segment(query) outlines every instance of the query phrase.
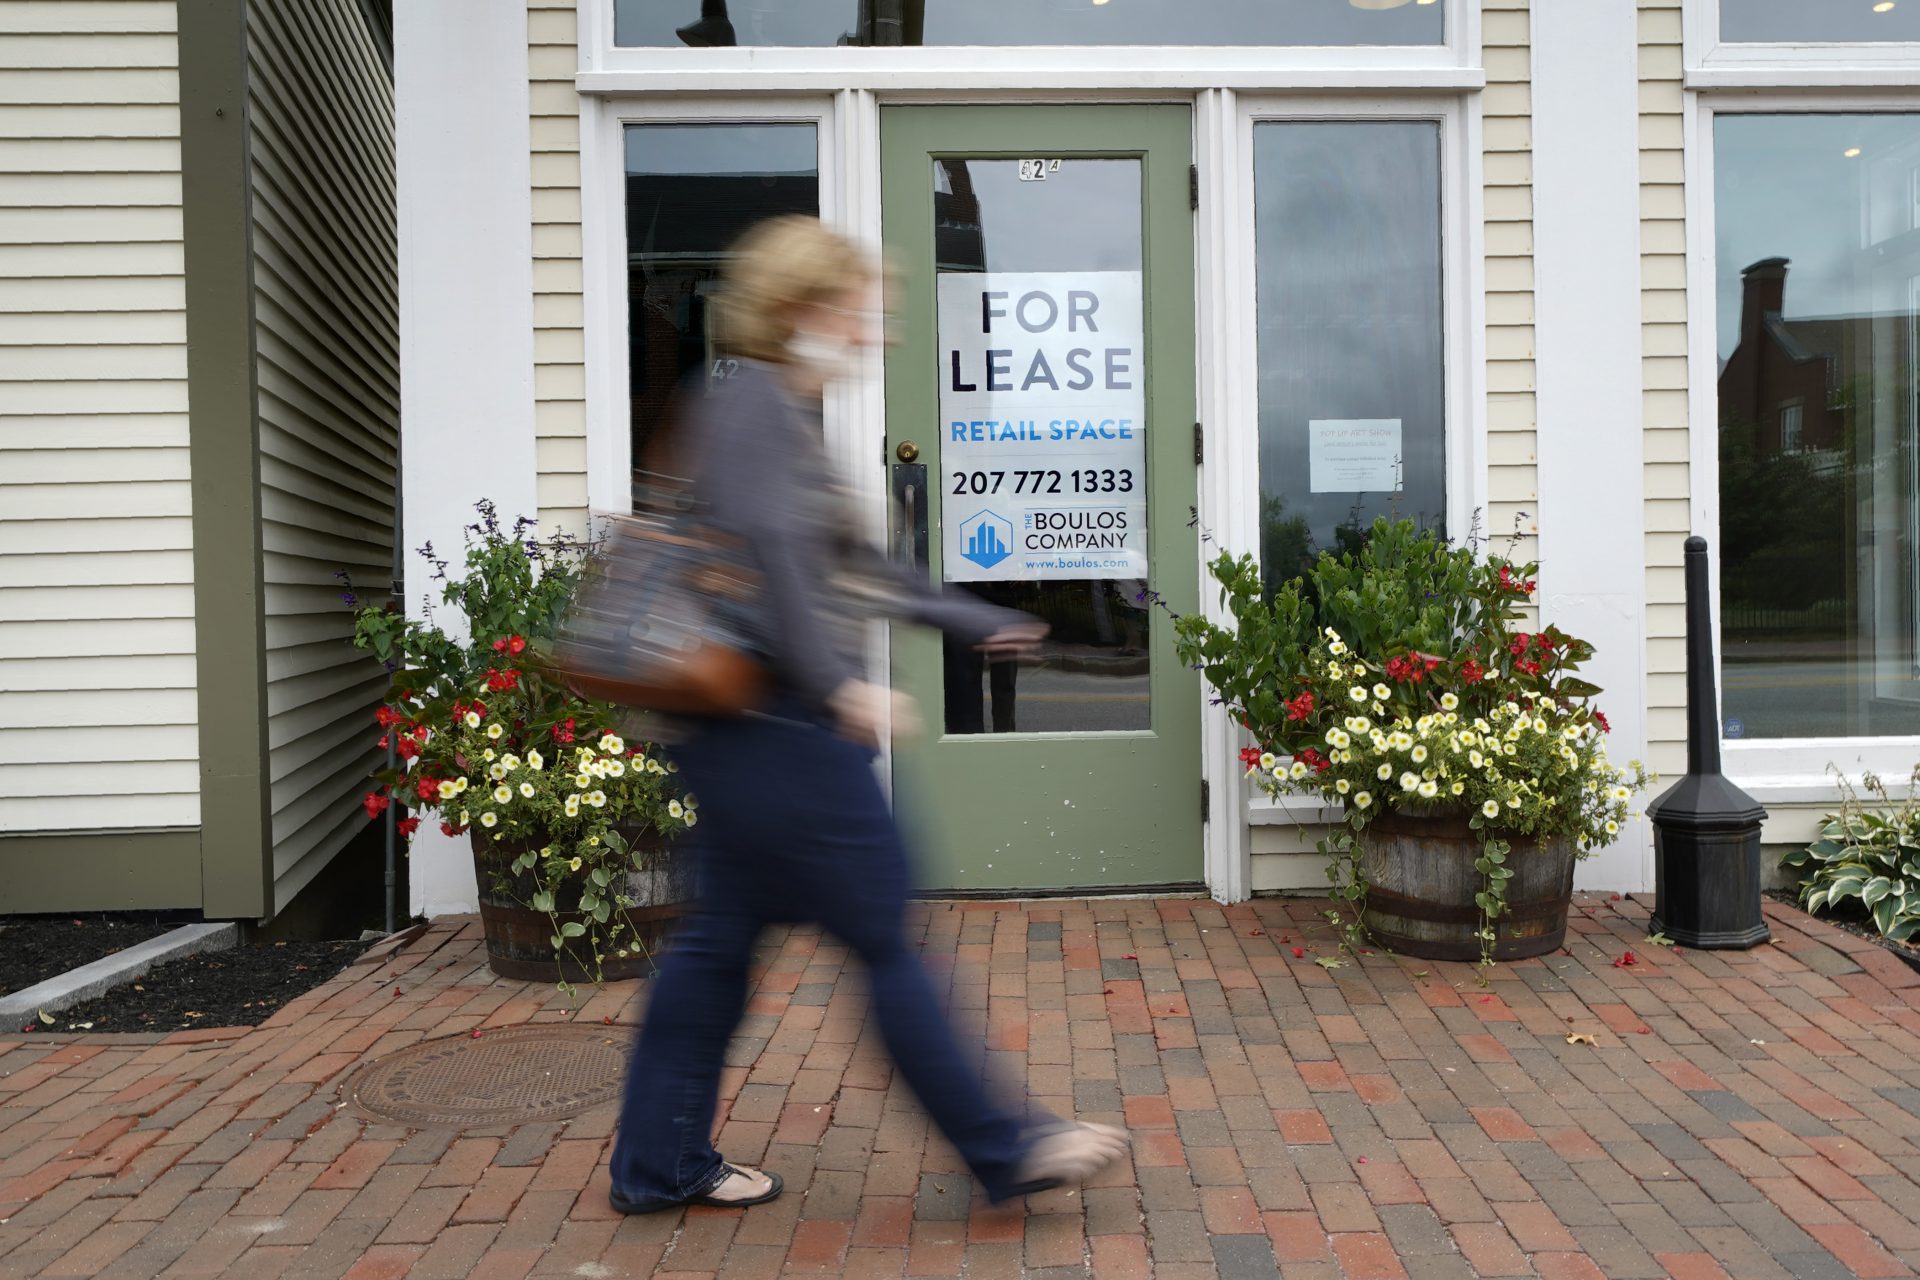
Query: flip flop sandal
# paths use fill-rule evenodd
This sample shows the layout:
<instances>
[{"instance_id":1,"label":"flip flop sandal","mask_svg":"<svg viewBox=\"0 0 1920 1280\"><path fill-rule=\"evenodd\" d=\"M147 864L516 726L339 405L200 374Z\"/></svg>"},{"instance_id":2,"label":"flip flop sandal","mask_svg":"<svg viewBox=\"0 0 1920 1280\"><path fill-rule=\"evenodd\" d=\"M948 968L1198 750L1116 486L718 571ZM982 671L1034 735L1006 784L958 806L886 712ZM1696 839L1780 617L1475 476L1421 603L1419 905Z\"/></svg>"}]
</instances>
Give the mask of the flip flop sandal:
<instances>
[{"instance_id":1,"label":"flip flop sandal","mask_svg":"<svg viewBox=\"0 0 1920 1280\"><path fill-rule=\"evenodd\" d=\"M760 1170L770 1181L768 1190L756 1196L738 1199L724 1199L705 1194L693 1197L682 1203L689 1206L728 1208L742 1208L766 1203L776 1198L783 1192L784 1180L778 1173L765 1170ZM749 1176L746 1172L727 1163L723 1167L725 1171L720 1181L724 1182L731 1175Z\"/></svg>"},{"instance_id":2,"label":"flip flop sandal","mask_svg":"<svg viewBox=\"0 0 1920 1280\"><path fill-rule=\"evenodd\" d=\"M733 1200L721 1199L705 1194L680 1201L671 1201L645 1206L633 1204L614 1192L610 1198L612 1205L618 1212L628 1215L644 1215L690 1206L728 1208L742 1208L765 1203L779 1196L784 1188L784 1180L777 1172L761 1170L770 1181L770 1188L759 1196ZM746 1176L743 1170L729 1164L724 1166L721 1182L734 1173Z\"/></svg>"},{"instance_id":3,"label":"flip flop sandal","mask_svg":"<svg viewBox=\"0 0 1920 1280\"><path fill-rule=\"evenodd\" d=\"M1005 1199L1036 1194L1081 1182L1111 1161L1104 1161L1091 1172L1081 1177L1049 1174L1015 1184L1007 1193ZM1058 1122L1035 1130L1029 1154L1044 1140L1061 1135L1084 1132L1099 1133L1098 1127L1072 1122Z\"/></svg>"}]
</instances>

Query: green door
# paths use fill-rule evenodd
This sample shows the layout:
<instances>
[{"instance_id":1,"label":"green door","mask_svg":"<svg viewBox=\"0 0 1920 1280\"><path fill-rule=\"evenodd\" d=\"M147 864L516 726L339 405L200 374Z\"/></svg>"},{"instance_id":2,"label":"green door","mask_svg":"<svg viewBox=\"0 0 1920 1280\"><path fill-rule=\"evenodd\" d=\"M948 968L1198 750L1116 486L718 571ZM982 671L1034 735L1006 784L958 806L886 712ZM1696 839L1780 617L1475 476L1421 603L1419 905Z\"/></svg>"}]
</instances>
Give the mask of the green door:
<instances>
[{"instance_id":1,"label":"green door","mask_svg":"<svg viewBox=\"0 0 1920 1280\"><path fill-rule=\"evenodd\" d=\"M1053 630L1036 658L1019 664L989 663L970 648L914 628L894 629L892 682L920 702L927 734L895 755L895 796L925 858L919 880L930 889L970 893L1199 885L1202 870L1200 685L1173 655L1171 615L1197 606L1194 263L1190 200L1191 114L1184 105L1012 106L895 106L881 109L884 239L899 275L899 343L887 355L886 400L896 555L920 563L935 581L1046 618Z\"/></svg>"}]
</instances>

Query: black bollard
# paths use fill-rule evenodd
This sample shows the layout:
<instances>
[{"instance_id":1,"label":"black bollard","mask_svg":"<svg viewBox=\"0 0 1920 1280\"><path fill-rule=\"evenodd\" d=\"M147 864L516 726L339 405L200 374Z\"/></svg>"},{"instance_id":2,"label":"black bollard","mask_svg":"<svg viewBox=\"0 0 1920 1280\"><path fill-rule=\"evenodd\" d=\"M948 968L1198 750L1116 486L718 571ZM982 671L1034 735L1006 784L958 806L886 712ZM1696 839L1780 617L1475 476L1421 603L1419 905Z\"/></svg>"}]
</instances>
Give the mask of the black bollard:
<instances>
[{"instance_id":1,"label":"black bollard","mask_svg":"<svg viewBox=\"0 0 1920 1280\"><path fill-rule=\"evenodd\" d=\"M1650 928L1685 946L1706 949L1745 949L1769 940L1771 934L1761 911L1761 828L1766 809L1722 775L1705 539L1693 535L1685 543L1689 773L1646 809L1655 829L1656 904Z\"/></svg>"}]
</instances>

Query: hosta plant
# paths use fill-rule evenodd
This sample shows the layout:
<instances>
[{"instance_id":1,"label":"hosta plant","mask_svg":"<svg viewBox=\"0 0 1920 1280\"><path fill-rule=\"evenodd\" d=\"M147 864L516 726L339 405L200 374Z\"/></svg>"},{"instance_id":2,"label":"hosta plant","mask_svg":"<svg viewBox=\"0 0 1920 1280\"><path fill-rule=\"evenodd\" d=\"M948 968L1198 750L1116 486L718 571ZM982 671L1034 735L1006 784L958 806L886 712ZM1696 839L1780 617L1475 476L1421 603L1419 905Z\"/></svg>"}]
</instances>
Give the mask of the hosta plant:
<instances>
[{"instance_id":1,"label":"hosta plant","mask_svg":"<svg viewBox=\"0 0 1920 1280\"><path fill-rule=\"evenodd\" d=\"M1879 932L1892 941L1909 944L1920 930L1920 767L1909 777L1906 798L1895 802L1881 778L1868 773L1861 782L1875 803L1863 802L1858 792L1843 778L1841 811L1825 818L1818 838L1805 849L1792 851L1783 858L1783 867L1803 873L1799 899L1810 913L1864 911Z\"/></svg>"}]
</instances>

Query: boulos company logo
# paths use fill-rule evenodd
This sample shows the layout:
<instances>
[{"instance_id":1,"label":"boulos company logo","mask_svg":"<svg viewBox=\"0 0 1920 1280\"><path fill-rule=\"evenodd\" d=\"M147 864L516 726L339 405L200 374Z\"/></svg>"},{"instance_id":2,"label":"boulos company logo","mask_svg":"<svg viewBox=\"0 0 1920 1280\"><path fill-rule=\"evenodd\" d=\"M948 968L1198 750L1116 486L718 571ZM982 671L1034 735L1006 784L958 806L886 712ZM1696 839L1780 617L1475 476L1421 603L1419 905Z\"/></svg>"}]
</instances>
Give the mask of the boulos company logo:
<instances>
[{"instance_id":1,"label":"boulos company logo","mask_svg":"<svg viewBox=\"0 0 1920 1280\"><path fill-rule=\"evenodd\" d=\"M959 530L962 544L962 557L984 569L990 569L1010 557L1013 528L1011 521L989 510L982 510L961 523Z\"/></svg>"}]
</instances>

